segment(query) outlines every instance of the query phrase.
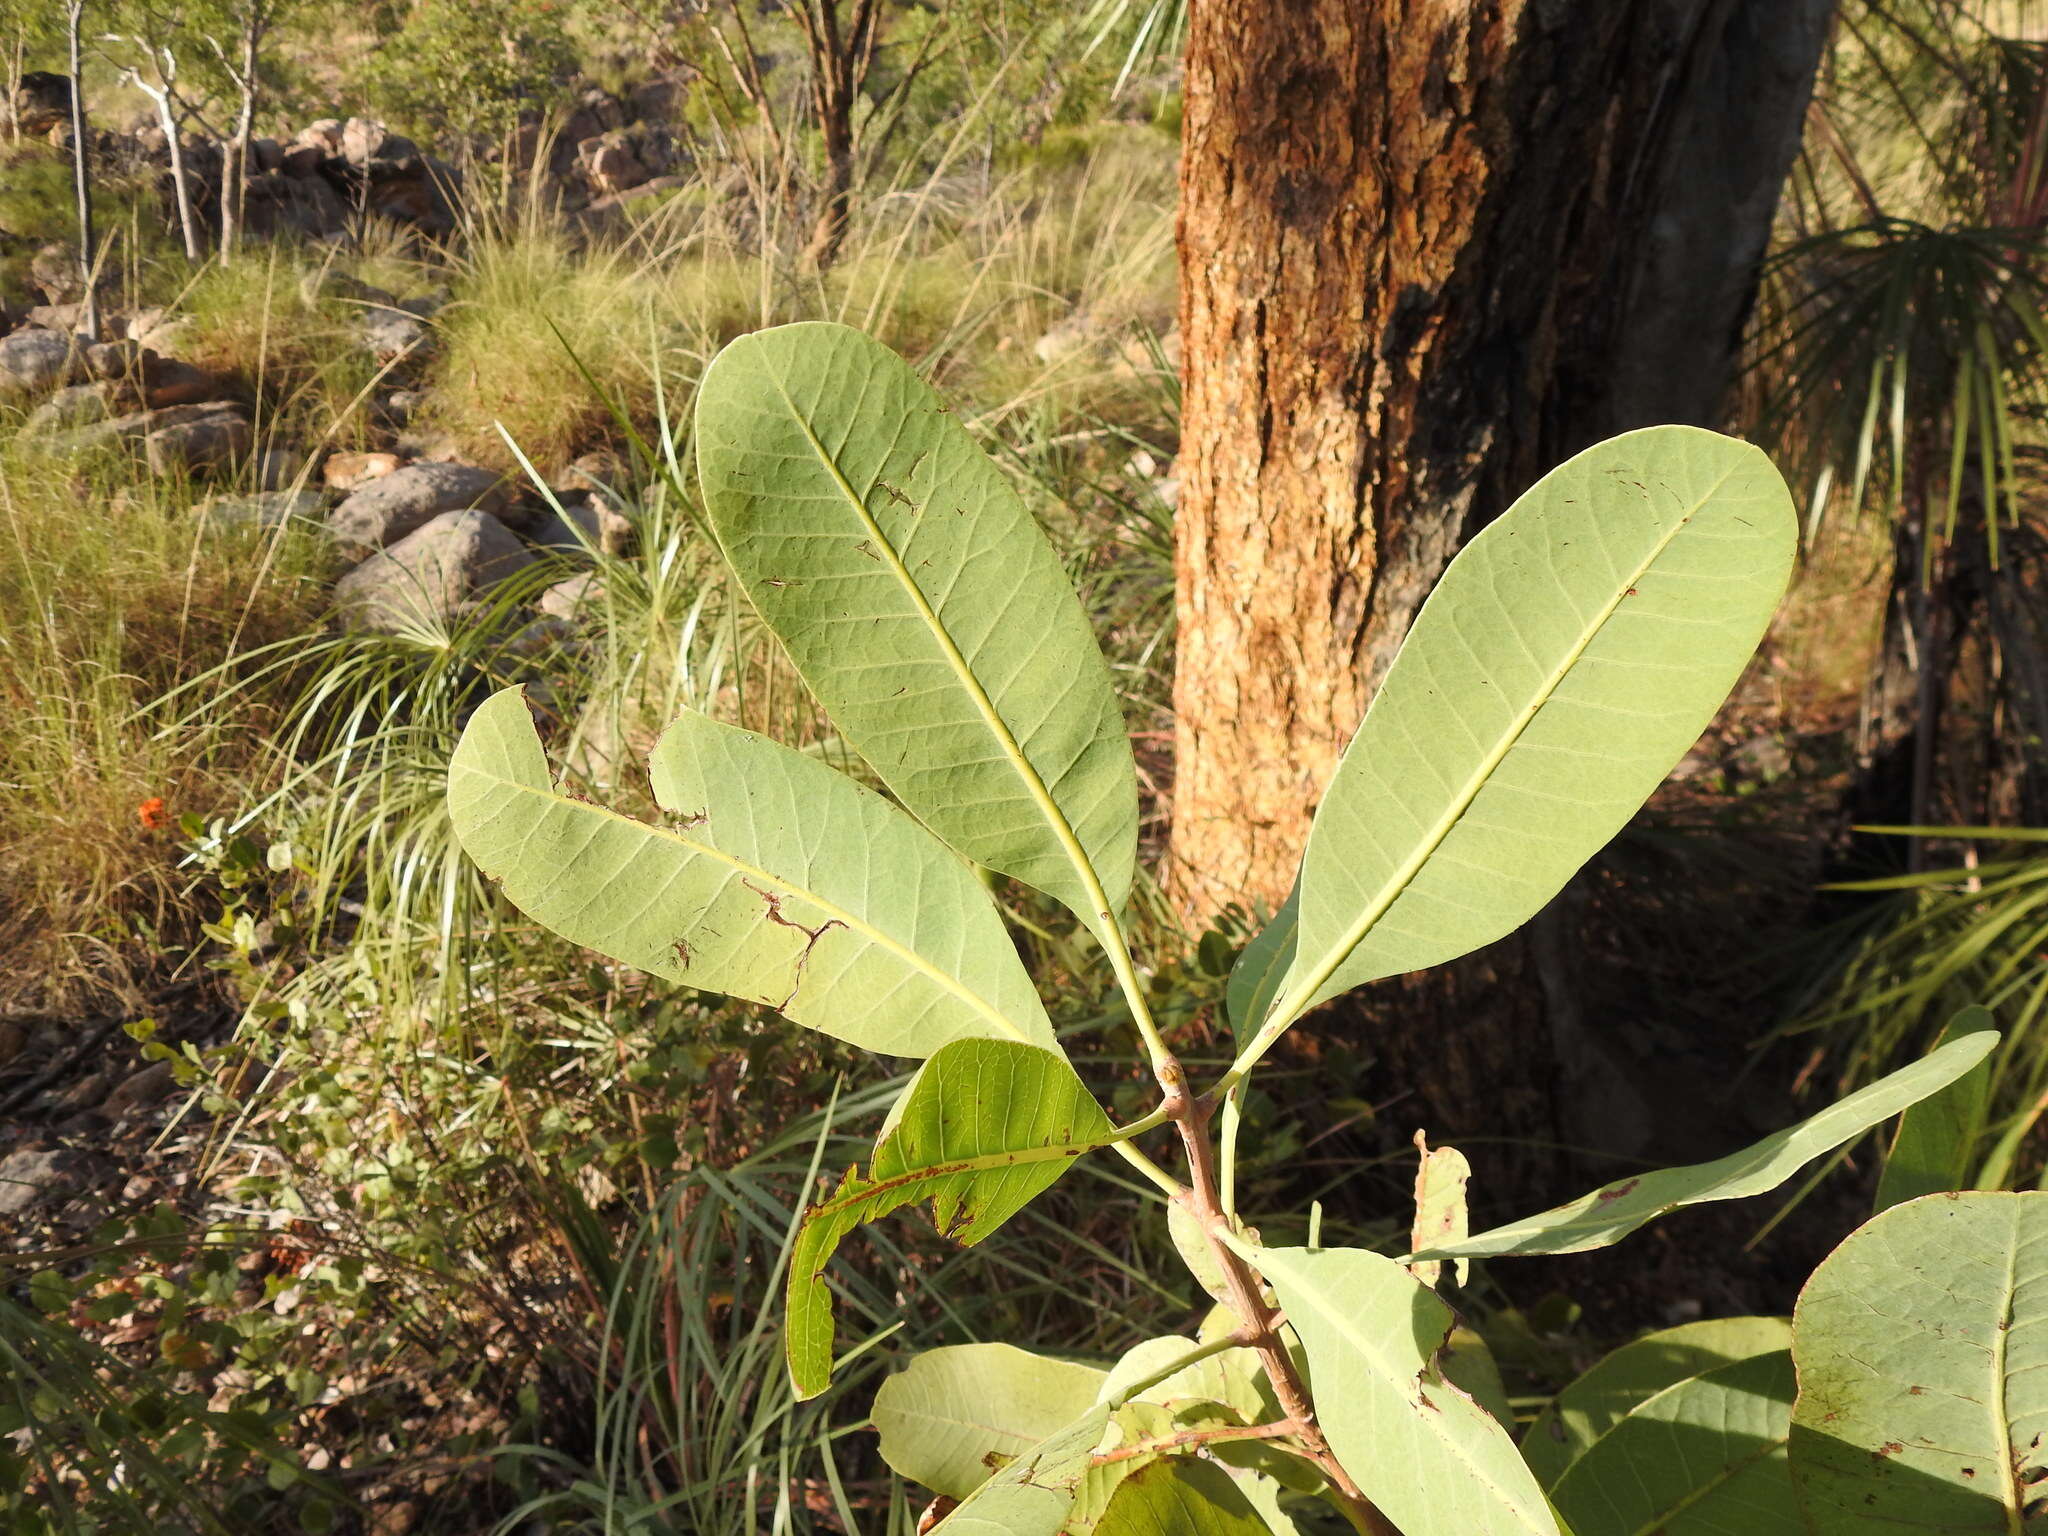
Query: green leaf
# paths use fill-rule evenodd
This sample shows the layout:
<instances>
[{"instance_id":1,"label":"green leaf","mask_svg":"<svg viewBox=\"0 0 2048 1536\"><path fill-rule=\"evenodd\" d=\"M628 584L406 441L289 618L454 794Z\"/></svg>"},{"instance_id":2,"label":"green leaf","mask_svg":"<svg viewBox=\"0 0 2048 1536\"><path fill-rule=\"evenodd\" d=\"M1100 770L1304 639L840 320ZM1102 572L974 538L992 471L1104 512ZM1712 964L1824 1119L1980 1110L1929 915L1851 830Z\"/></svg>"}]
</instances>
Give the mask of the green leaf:
<instances>
[{"instance_id":1,"label":"green leaf","mask_svg":"<svg viewBox=\"0 0 2048 1536\"><path fill-rule=\"evenodd\" d=\"M1963 1190L1970 1185L1976 1148L1986 1129L1992 1063L1988 1056L1967 1073L1905 1111L1884 1163L1874 1206L1878 1212L1922 1195ZM1975 1005L1958 1010L1944 1029L1942 1043L1991 1027L1996 1022L1988 1009Z\"/></svg>"},{"instance_id":2,"label":"green leaf","mask_svg":"<svg viewBox=\"0 0 2048 1536\"><path fill-rule=\"evenodd\" d=\"M1136 1395L1135 1401L1173 1407L1189 1403L1213 1403L1227 1408L1244 1424L1280 1416L1266 1384L1257 1353L1248 1347L1235 1347L1207 1357L1172 1374ZM1104 1402L1120 1398L1127 1389L1197 1348L1197 1341L1175 1334L1147 1339L1125 1352L1101 1380L1100 1395Z\"/></svg>"},{"instance_id":3,"label":"green leaf","mask_svg":"<svg viewBox=\"0 0 2048 1536\"><path fill-rule=\"evenodd\" d=\"M1111 1140L1114 1128L1064 1058L1032 1045L968 1039L940 1048L921 1070L894 1129L877 1142L867 1175L849 1168L832 1197L807 1212L795 1245L787 1279L787 1354L798 1396L813 1397L829 1384L833 1360L834 1327L826 1265L844 1237L857 1226L910 1203L929 1198L939 1230L970 1246L989 1234L1060 1177L1078 1155Z\"/></svg>"},{"instance_id":4,"label":"green leaf","mask_svg":"<svg viewBox=\"0 0 2048 1536\"><path fill-rule=\"evenodd\" d=\"M1435 1361L1455 1322L1451 1310L1398 1263L1362 1249L1246 1248L1246 1255L1273 1288L1306 1353L1320 1422L1334 1453L1370 1500L1407 1536L1559 1536L1559 1529L1541 1490L1500 1423L1439 1373Z\"/></svg>"},{"instance_id":5,"label":"green leaf","mask_svg":"<svg viewBox=\"0 0 2048 1536\"><path fill-rule=\"evenodd\" d=\"M1126 899L1135 863L1137 807L1134 761L1107 667L1062 564L1012 487L933 391L891 351L845 326L807 322L755 333L728 345L705 374L697 406L697 448L707 513L725 554L749 596L841 733L905 805L961 854L1057 897L1099 933Z\"/></svg>"},{"instance_id":6,"label":"green leaf","mask_svg":"<svg viewBox=\"0 0 2048 1536\"><path fill-rule=\"evenodd\" d=\"M1097 1536L1269 1536L1268 1529L1228 1473L1216 1466L1184 1456L1160 1459L1123 1480L1096 1529Z\"/></svg>"},{"instance_id":7,"label":"green leaf","mask_svg":"<svg viewBox=\"0 0 2048 1536\"><path fill-rule=\"evenodd\" d=\"M1785 1450L1796 1386L1790 1354L1781 1350L1726 1365L1669 1386L1627 1414L1586 1450L1553 1489L1553 1502L1577 1536L1804 1536L1790 1477Z\"/></svg>"},{"instance_id":8,"label":"green leaf","mask_svg":"<svg viewBox=\"0 0 2048 1536\"><path fill-rule=\"evenodd\" d=\"M1586 1449L1641 1404L1673 1384L1752 1357L1789 1348L1792 1328L1788 1319L1761 1317L1703 1320L1652 1333L1611 1352L1565 1388L1535 1419L1520 1443L1524 1457L1546 1488L1554 1488L1559 1478Z\"/></svg>"},{"instance_id":9,"label":"green leaf","mask_svg":"<svg viewBox=\"0 0 2048 1536\"><path fill-rule=\"evenodd\" d=\"M1298 947L1265 1030L1276 1030L1316 1003L1375 979L1438 965L1508 934L1536 913L1627 821L1711 721L1762 637L1788 582L1796 547L1796 516L1781 477L1760 450L1694 427L1656 427L1626 434L1584 451L1549 473L1462 550L1425 604L1328 788L1303 856Z\"/></svg>"},{"instance_id":10,"label":"green leaf","mask_svg":"<svg viewBox=\"0 0 2048 1536\"><path fill-rule=\"evenodd\" d=\"M979 1488L933 1528L934 1536L1059 1536L1074 1508L1077 1490L1090 1470L1092 1456L1108 1425L1111 1411L1106 1403L1099 1403L1025 1453Z\"/></svg>"},{"instance_id":11,"label":"green leaf","mask_svg":"<svg viewBox=\"0 0 2048 1536\"><path fill-rule=\"evenodd\" d=\"M1007 1038L1057 1050L1049 1021L993 903L971 868L885 799L822 764L754 734L686 713L663 734L650 759L650 778L669 825L646 824L558 792L519 688L500 691L475 712L450 762L447 806L462 846L516 907L564 937L672 981L769 1005L796 1022L873 1050L916 1057L969 1037Z\"/></svg>"},{"instance_id":12,"label":"green leaf","mask_svg":"<svg viewBox=\"0 0 2048 1536\"><path fill-rule=\"evenodd\" d=\"M1100 1369L1038 1356L1004 1343L944 1347L924 1352L880 1386L871 1412L883 1460L896 1472L939 1493L961 1500L996 1472L1093 1407L1106 1376Z\"/></svg>"},{"instance_id":13,"label":"green leaf","mask_svg":"<svg viewBox=\"0 0 2048 1536\"><path fill-rule=\"evenodd\" d=\"M1710 1201L1746 1198L1776 1188L1806 1163L1863 1133L1961 1077L1985 1057L1999 1039L1996 1031L1983 1031L1945 1044L1920 1061L1878 1080L1810 1118L1728 1156L1708 1163L1657 1171L1616 1181L1569 1203L1455 1243L1410 1256L1412 1260L1578 1252L1610 1245L1655 1217L1677 1208Z\"/></svg>"},{"instance_id":14,"label":"green leaf","mask_svg":"<svg viewBox=\"0 0 2048 1536\"><path fill-rule=\"evenodd\" d=\"M1930 1195L1886 1210L1854 1233L1814 1272L1795 1311L1793 1352L1800 1383L1790 1446L1793 1476L1808 1523L1817 1536L1867 1532L2016 1533L2038 1531L2048 1517L2043 1439L2048 1427L2048 1193Z\"/></svg>"},{"instance_id":15,"label":"green leaf","mask_svg":"<svg viewBox=\"0 0 2048 1536\"><path fill-rule=\"evenodd\" d=\"M1293 964L1298 931L1300 889L1298 880L1270 922L1246 944L1233 967L1226 988L1226 1012L1238 1047L1248 1043L1271 1005L1280 984Z\"/></svg>"}]
</instances>

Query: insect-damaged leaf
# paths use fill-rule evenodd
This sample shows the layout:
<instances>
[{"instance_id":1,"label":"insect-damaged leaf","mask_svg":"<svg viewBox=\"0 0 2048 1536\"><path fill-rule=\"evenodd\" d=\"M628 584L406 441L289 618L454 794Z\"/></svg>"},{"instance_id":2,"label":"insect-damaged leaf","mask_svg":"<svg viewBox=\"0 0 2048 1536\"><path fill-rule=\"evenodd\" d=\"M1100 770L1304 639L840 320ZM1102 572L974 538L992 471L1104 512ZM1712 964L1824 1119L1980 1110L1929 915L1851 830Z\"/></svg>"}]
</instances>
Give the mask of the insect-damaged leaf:
<instances>
[{"instance_id":1,"label":"insect-damaged leaf","mask_svg":"<svg viewBox=\"0 0 2048 1536\"><path fill-rule=\"evenodd\" d=\"M1731 1155L1708 1163L1655 1171L1615 1182L1564 1205L1456 1242L1441 1244L1409 1257L1414 1260L1580 1252L1613 1244L1653 1218L1676 1208L1709 1201L1739 1199L1773 1190L1810 1161L1874 1127L1970 1071L1998 1042L1996 1031L1982 1031L1947 1043L1920 1061L1884 1077L1813 1116Z\"/></svg>"},{"instance_id":2,"label":"insect-damaged leaf","mask_svg":"<svg viewBox=\"0 0 2048 1536\"><path fill-rule=\"evenodd\" d=\"M1933 1194L1888 1209L1852 1234L1811 1276L1794 1310L1793 1351L1799 1382L1790 1447L1793 1477L1808 1527L1816 1536L1872 1532L2015 1535L2048 1529L2048 1207L2048 1193Z\"/></svg>"},{"instance_id":3,"label":"insect-damaged leaf","mask_svg":"<svg viewBox=\"0 0 2048 1536\"><path fill-rule=\"evenodd\" d=\"M1034 1046L970 1039L938 1050L921 1070L895 1127L877 1143L867 1175L850 1168L831 1197L807 1212L793 1252L787 1283L787 1353L798 1395L812 1397L829 1385L833 1361L834 1327L826 1265L844 1237L859 1225L917 1200L931 1199L936 1225L965 1245L979 1241L1060 1177L1076 1156L1111 1139L1113 1127L1064 1058Z\"/></svg>"},{"instance_id":4,"label":"insect-damaged leaf","mask_svg":"<svg viewBox=\"0 0 2048 1536\"><path fill-rule=\"evenodd\" d=\"M1277 1030L1314 1003L1375 979L1442 963L1507 934L1533 915L1623 826L1705 728L1740 675L1782 597L1796 550L1796 518L1782 478L1757 448L1698 428L1654 427L1602 442L1550 472L1462 550L1424 606L1336 772L1313 824L1302 867L1295 955L1261 1027Z\"/></svg>"},{"instance_id":5,"label":"insect-damaged leaf","mask_svg":"<svg viewBox=\"0 0 2048 1536\"><path fill-rule=\"evenodd\" d=\"M1268 1528L1228 1473L1217 1466L1183 1456L1154 1461L1122 1481L1096 1529L1098 1536L1267 1536Z\"/></svg>"},{"instance_id":6,"label":"insect-damaged leaf","mask_svg":"<svg viewBox=\"0 0 2048 1536\"><path fill-rule=\"evenodd\" d=\"M975 1491L932 1530L935 1536L1059 1536L1074 1511L1077 1491L1089 1473L1093 1452L1106 1431L1112 1411L1107 1403L1098 1403L1009 1464Z\"/></svg>"},{"instance_id":7,"label":"insect-damaged leaf","mask_svg":"<svg viewBox=\"0 0 2048 1536\"><path fill-rule=\"evenodd\" d=\"M757 332L728 345L705 374L697 405L697 450L707 516L740 583L844 737L913 813L962 854L1055 896L1098 932L1126 899L1136 858L1136 778L1126 728L1089 621L1057 556L1012 486L914 370L886 348L846 326L812 322Z\"/></svg>"},{"instance_id":8,"label":"insect-damaged leaf","mask_svg":"<svg viewBox=\"0 0 2048 1536\"><path fill-rule=\"evenodd\" d=\"M557 792L519 689L490 698L470 720L451 762L447 805L463 847L515 906L564 937L673 981L777 1007L794 1021L876 1051L916 1057L967 1037L1007 1038L1057 1049L1050 1023L993 903L971 868L887 800L815 760L754 734L687 713L665 732L650 758L650 775L658 803L675 819L665 826L644 823Z\"/></svg>"}]
</instances>

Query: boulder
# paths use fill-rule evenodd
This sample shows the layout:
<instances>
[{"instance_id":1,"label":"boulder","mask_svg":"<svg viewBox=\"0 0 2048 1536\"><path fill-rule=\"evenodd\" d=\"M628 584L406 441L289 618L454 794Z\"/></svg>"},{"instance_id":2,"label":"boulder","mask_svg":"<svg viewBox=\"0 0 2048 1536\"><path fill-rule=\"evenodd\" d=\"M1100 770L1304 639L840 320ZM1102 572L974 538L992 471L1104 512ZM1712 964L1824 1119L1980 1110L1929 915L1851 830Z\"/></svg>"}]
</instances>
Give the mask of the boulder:
<instances>
[{"instance_id":1,"label":"boulder","mask_svg":"<svg viewBox=\"0 0 2048 1536\"><path fill-rule=\"evenodd\" d=\"M402 462L396 454L385 452L340 452L329 455L322 467L322 480L330 490L351 492L375 480L392 474L400 468Z\"/></svg>"},{"instance_id":2,"label":"boulder","mask_svg":"<svg viewBox=\"0 0 2048 1536\"><path fill-rule=\"evenodd\" d=\"M63 244L54 242L40 247L30 259L29 278L44 294L49 304L64 304L82 300L84 293L84 285L75 251Z\"/></svg>"},{"instance_id":3,"label":"boulder","mask_svg":"<svg viewBox=\"0 0 2048 1536\"><path fill-rule=\"evenodd\" d=\"M317 149L324 157L340 154L344 137L345 125L341 120L329 118L315 121L302 129L295 140L296 145Z\"/></svg>"},{"instance_id":4,"label":"boulder","mask_svg":"<svg viewBox=\"0 0 2048 1536\"><path fill-rule=\"evenodd\" d=\"M248 457L253 443L253 427L238 405L218 404L194 407L175 407L168 411L148 413L155 418L143 437L146 461L152 475L163 476L179 471L222 469ZM168 423L162 419L184 409L204 413Z\"/></svg>"},{"instance_id":5,"label":"boulder","mask_svg":"<svg viewBox=\"0 0 2048 1536\"><path fill-rule=\"evenodd\" d=\"M277 172L282 169L284 158L284 148L276 139L268 137L255 137L249 143L249 158L257 170L263 173Z\"/></svg>"},{"instance_id":6,"label":"boulder","mask_svg":"<svg viewBox=\"0 0 2048 1536\"><path fill-rule=\"evenodd\" d=\"M257 489L265 492L286 490L294 487L304 478L310 456L301 448L286 444L274 444L259 450L252 463L252 478Z\"/></svg>"},{"instance_id":7,"label":"boulder","mask_svg":"<svg viewBox=\"0 0 2048 1536\"><path fill-rule=\"evenodd\" d=\"M329 527L341 544L371 550L389 546L443 514L474 508L494 513L507 506L511 496L503 478L495 472L461 464L414 464L370 482L348 496L329 517Z\"/></svg>"},{"instance_id":8,"label":"boulder","mask_svg":"<svg viewBox=\"0 0 2048 1536\"><path fill-rule=\"evenodd\" d=\"M53 331L76 332L83 320L84 306L80 303L30 305L23 314L23 321L27 325Z\"/></svg>"},{"instance_id":9,"label":"boulder","mask_svg":"<svg viewBox=\"0 0 2048 1536\"><path fill-rule=\"evenodd\" d=\"M364 343L380 363L391 362L423 348L428 340L428 328L421 319L399 308L374 307L367 310L358 324Z\"/></svg>"},{"instance_id":10,"label":"boulder","mask_svg":"<svg viewBox=\"0 0 2048 1536\"><path fill-rule=\"evenodd\" d=\"M101 423L135 409L137 402L117 385L102 380L60 388L30 413L23 423L23 431L30 435L50 434Z\"/></svg>"},{"instance_id":11,"label":"boulder","mask_svg":"<svg viewBox=\"0 0 2048 1536\"><path fill-rule=\"evenodd\" d=\"M391 133L381 121L352 117L342 127L339 146L340 155L359 170L367 169L377 162L397 162L418 159L418 146L405 137Z\"/></svg>"},{"instance_id":12,"label":"boulder","mask_svg":"<svg viewBox=\"0 0 2048 1536\"><path fill-rule=\"evenodd\" d=\"M23 328L0 338L0 402L36 395L79 381L85 374L84 350L80 339L70 333L36 328Z\"/></svg>"},{"instance_id":13,"label":"boulder","mask_svg":"<svg viewBox=\"0 0 2048 1536\"><path fill-rule=\"evenodd\" d=\"M443 513L347 573L336 586L334 598L337 613L348 627L395 632L420 624L449 621L462 605L534 562L515 535L487 511L466 510Z\"/></svg>"},{"instance_id":14,"label":"boulder","mask_svg":"<svg viewBox=\"0 0 2048 1536\"><path fill-rule=\"evenodd\" d=\"M283 152L280 168L283 175L294 180L308 179L318 175L324 162L328 158L327 151L322 147L300 143Z\"/></svg>"}]
</instances>

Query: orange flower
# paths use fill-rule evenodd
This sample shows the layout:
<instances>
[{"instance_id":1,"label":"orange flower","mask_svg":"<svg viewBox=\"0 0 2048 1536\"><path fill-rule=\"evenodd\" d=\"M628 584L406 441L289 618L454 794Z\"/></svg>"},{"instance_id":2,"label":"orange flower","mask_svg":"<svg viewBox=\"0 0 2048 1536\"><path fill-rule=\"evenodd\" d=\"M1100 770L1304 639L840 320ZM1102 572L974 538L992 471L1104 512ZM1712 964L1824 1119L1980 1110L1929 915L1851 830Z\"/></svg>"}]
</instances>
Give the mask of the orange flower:
<instances>
[{"instance_id":1,"label":"orange flower","mask_svg":"<svg viewBox=\"0 0 2048 1536\"><path fill-rule=\"evenodd\" d=\"M140 804L137 809L138 818L141 826L148 830L156 830L167 824L165 800L161 797L151 797Z\"/></svg>"}]
</instances>

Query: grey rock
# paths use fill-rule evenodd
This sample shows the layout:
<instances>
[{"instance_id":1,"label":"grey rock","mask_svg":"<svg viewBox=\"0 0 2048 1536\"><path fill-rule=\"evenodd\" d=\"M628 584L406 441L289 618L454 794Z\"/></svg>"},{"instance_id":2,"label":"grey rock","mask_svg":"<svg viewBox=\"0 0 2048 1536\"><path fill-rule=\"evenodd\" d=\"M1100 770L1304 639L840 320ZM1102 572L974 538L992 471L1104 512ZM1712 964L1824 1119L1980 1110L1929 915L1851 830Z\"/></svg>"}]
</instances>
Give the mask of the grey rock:
<instances>
[{"instance_id":1,"label":"grey rock","mask_svg":"<svg viewBox=\"0 0 2048 1536\"><path fill-rule=\"evenodd\" d=\"M35 395L79 381L85 372L83 349L80 339L66 332L29 328L0 337L0 402Z\"/></svg>"},{"instance_id":2,"label":"grey rock","mask_svg":"<svg viewBox=\"0 0 2048 1536\"><path fill-rule=\"evenodd\" d=\"M284 160L284 148L276 139L267 137L255 137L249 143L249 156L258 170L265 173L275 172L281 170Z\"/></svg>"},{"instance_id":3,"label":"grey rock","mask_svg":"<svg viewBox=\"0 0 2048 1536\"><path fill-rule=\"evenodd\" d=\"M116 391L103 381L68 386L58 390L29 413L23 424L24 433L34 435L52 433L102 422L124 412Z\"/></svg>"},{"instance_id":4,"label":"grey rock","mask_svg":"<svg viewBox=\"0 0 2048 1536\"><path fill-rule=\"evenodd\" d=\"M152 1107L171 1095L177 1087L174 1064L167 1060L159 1060L126 1077L114 1086L103 1102L106 1112L117 1117Z\"/></svg>"},{"instance_id":5,"label":"grey rock","mask_svg":"<svg viewBox=\"0 0 2048 1536\"><path fill-rule=\"evenodd\" d=\"M343 622L351 627L396 632L421 623L446 622L464 604L534 562L516 536L492 515L475 509L442 513L414 532L371 557L342 578L335 588L335 607Z\"/></svg>"},{"instance_id":6,"label":"grey rock","mask_svg":"<svg viewBox=\"0 0 2048 1536\"><path fill-rule=\"evenodd\" d=\"M165 476L180 470L204 470L225 468L247 457L253 445L253 428L238 406L226 405L197 408L207 413L171 423L153 422L144 436L145 458L152 475ZM154 412L160 419L171 412Z\"/></svg>"},{"instance_id":7,"label":"grey rock","mask_svg":"<svg viewBox=\"0 0 2048 1536\"><path fill-rule=\"evenodd\" d=\"M564 621L574 621L587 616L598 608L604 596L604 582L596 572L586 572L548 587L542 594L536 606L543 616Z\"/></svg>"},{"instance_id":8,"label":"grey rock","mask_svg":"<svg viewBox=\"0 0 2048 1536\"><path fill-rule=\"evenodd\" d=\"M423 349L429 338L429 327L419 318L399 308L374 307L366 310L358 326L365 344L379 362L389 362Z\"/></svg>"},{"instance_id":9,"label":"grey rock","mask_svg":"<svg viewBox=\"0 0 2048 1536\"><path fill-rule=\"evenodd\" d=\"M346 545L373 550L392 545L442 514L476 507L494 514L509 503L509 492L502 477L492 471L461 464L414 464L372 480L355 490L330 514L329 525L337 540Z\"/></svg>"},{"instance_id":10,"label":"grey rock","mask_svg":"<svg viewBox=\"0 0 2048 1536\"><path fill-rule=\"evenodd\" d=\"M63 1199L82 1183L83 1160L78 1154L60 1149L21 1148L0 1159L0 1216L21 1216L39 1205Z\"/></svg>"},{"instance_id":11,"label":"grey rock","mask_svg":"<svg viewBox=\"0 0 2048 1536\"><path fill-rule=\"evenodd\" d=\"M253 481L259 491L276 492L288 490L304 478L310 456L302 449L287 445L274 445L263 449L256 456L252 465ZM324 507L326 501L316 495L315 499Z\"/></svg>"}]
</instances>

